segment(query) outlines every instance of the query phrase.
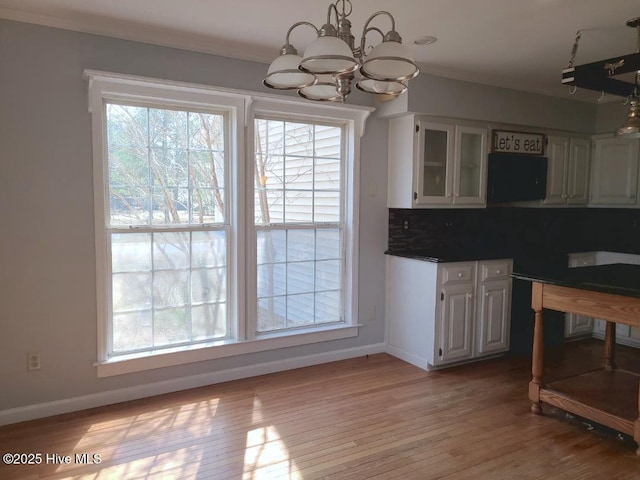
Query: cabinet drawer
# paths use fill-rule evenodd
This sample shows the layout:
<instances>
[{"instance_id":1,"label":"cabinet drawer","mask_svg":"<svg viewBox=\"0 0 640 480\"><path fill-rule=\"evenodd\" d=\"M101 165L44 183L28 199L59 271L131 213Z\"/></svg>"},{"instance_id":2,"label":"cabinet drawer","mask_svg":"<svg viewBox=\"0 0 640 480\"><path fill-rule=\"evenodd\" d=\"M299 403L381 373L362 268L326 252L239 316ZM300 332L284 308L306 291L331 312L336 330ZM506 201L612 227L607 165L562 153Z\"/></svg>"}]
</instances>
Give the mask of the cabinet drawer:
<instances>
[{"instance_id":1,"label":"cabinet drawer","mask_svg":"<svg viewBox=\"0 0 640 480\"><path fill-rule=\"evenodd\" d=\"M481 281L497 279L505 279L510 277L511 271L511 261L509 260L499 261L485 262L479 263L480 273L480 279Z\"/></svg>"},{"instance_id":2,"label":"cabinet drawer","mask_svg":"<svg viewBox=\"0 0 640 480\"><path fill-rule=\"evenodd\" d=\"M443 272L442 281L443 285L454 284L470 283L474 282L474 263L469 264L454 264L443 266Z\"/></svg>"}]
</instances>

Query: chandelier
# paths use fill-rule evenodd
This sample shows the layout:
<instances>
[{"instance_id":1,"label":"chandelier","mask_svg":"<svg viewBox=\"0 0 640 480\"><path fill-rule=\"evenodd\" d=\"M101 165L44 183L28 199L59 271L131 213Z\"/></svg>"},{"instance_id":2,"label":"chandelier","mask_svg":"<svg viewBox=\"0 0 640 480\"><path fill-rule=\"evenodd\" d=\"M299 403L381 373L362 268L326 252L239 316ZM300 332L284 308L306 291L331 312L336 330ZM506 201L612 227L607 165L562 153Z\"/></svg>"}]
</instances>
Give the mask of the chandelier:
<instances>
[{"instance_id":1,"label":"chandelier","mask_svg":"<svg viewBox=\"0 0 640 480\"><path fill-rule=\"evenodd\" d=\"M319 29L309 22L297 22L290 27L286 35L285 45L281 48L280 55L270 65L263 84L270 88L282 90L296 90L300 96L309 100L343 102L351 91L353 82L359 90L379 96L382 100L395 98L407 90L407 82L418 74L419 70L409 49L402 44L402 39L396 30L394 17L388 11L379 11L371 15L365 24L359 45L355 46L355 38L351 32L351 23L348 18L352 11L352 3L348 0L338 0L329 6L326 23ZM309 26L315 30L318 38L309 45L301 58L290 41L291 31L300 26ZM382 41L365 55L365 44L367 35L374 31L382 37ZM385 33L379 28L369 24L379 16L389 17L392 29ZM336 24L331 23L333 13Z\"/></svg>"},{"instance_id":2,"label":"chandelier","mask_svg":"<svg viewBox=\"0 0 640 480\"><path fill-rule=\"evenodd\" d=\"M577 32L568 66L562 72L562 83L571 86L571 93L575 93L578 87L600 92L600 99L607 93L627 98L626 103L630 105L626 121L615 131L616 135L623 135L636 138L640 136L640 17L635 17L627 20L626 25L637 30L637 48L636 52L619 57L611 58L583 65L574 66L574 62L582 32ZM634 73L634 82L625 81L622 76Z\"/></svg>"}]
</instances>

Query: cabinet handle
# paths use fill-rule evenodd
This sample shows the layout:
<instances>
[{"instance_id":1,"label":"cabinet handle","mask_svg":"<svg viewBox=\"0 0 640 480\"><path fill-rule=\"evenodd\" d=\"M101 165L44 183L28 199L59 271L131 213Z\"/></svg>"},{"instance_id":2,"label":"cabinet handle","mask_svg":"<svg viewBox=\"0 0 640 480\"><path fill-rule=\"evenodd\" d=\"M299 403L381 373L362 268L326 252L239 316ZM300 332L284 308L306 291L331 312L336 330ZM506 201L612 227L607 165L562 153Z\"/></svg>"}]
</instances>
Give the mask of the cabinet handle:
<instances>
[{"instance_id":1,"label":"cabinet handle","mask_svg":"<svg viewBox=\"0 0 640 480\"><path fill-rule=\"evenodd\" d=\"M489 297L490 295L487 291L485 294L485 297Z\"/></svg>"},{"instance_id":2,"label":"cabinet handle","mask_svg":"<svg viewBox=\"0 0 640 480\"><path fill-rule=\"evenodd\" d=\"M499 268L497 271L496 269L496 274L501 274L502 272Z\"/></svg>"},{"instance_id":3,"label":"cabinet handle","mask_svg":"<svg viewBox=\"0 0 640 480\"><path fill-rule=\"evenodd\" d=\"M462 272L458 272L457 276L458 278L462 278L463 277L463 273Z\"/></svg>"},{"instance_id":4,"label":"cabinet handle","mask_svg":"<svg viewBox=\"0 0 640 480\"><path fill-rule=\"evenodd\" d=\"M467 297L468 299L472 299L473 295L471 293L467 293Z\"/></svg>"}]
</instances>

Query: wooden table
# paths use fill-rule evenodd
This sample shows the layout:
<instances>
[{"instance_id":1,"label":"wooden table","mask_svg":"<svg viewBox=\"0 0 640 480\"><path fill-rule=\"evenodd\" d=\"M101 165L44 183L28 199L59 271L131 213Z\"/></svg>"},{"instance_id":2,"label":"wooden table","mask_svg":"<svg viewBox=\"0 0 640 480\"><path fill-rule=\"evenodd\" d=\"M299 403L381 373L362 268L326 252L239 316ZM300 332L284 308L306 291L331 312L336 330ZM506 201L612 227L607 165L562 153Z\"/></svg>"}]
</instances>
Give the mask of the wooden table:
<instances>
[{"instance_id":1,"label":"wooden table","mask_svg":"<svg viewBox=\"0 0 640 480\"><path fill-rule=\"evenodd\" d=\"M640 265L604 265L573 269L561 275L547 276L514 273L513 277L532 281L532 307L535 313L532 365L532 379L529 384L529 397L532 402L532 413L541 414L543 402L560 408L632 436L639 446L636 452L640 457L640 374L616 368L615 359L615 332L617 323L640 328ZM601 368L546 384L543 381L544 349L543 332L543 308L585 315L606 320L606 328L603 364Z\"/></svg>"}]
</instances>

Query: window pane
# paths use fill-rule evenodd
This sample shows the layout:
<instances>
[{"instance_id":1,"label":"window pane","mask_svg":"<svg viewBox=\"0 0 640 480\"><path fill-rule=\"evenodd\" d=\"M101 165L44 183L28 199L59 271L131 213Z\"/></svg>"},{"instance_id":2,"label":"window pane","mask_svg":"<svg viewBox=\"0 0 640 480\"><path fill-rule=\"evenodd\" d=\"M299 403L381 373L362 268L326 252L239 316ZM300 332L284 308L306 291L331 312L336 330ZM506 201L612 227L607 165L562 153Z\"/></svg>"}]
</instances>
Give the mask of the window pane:
<instances>
[{"instance_id":1,"label":"window pane","mask_svg":"<svg viewBox=\"0 0 640 480\"><path fill-rule=\"evenodd\" d=\"M218 267L226 265L226 250L225 233L221 231L206 231L202 232L192 232L192 254L191 263L192 267Z\"/></svg>"},{"instance_id":2,"label":"window pane","mask_svg":"<svg viewBox=\"0 0 640 480\"><path fill-rule=\"evenodd\" d=\"M189 187L189 175L188 152L182 149L173 149L152 147L150 150L150 163L152 174L151 178L152 184L156 187Z\"/></svg>"},{"instance_id":3,"label":"window pane","mask_svg":"<svg viewBox=\"0 0 640 480\"><path fill-rule=\"evenodd\" d=\"M118 146L139 146L148 147L148 108L140 107L111 104L107 104L106 108L107 116L107 136L109 149Z\"/></svg>"},{"instance_id":4,"label":"window pane","mask_svg":"<svg viewBox=\"0 0 640 480\"><path fill-rule=\"evenodd\" d=\"M115 234L111 236L112 264L112 273L125 272L149 271L152 269L151 248L151 234Z\"/></svg>"},{"instance_id":5,"label":"window pane","mask_svg":"<svg viewBox=\"0 0 640 480\"><path fill-rule=\"evenodd\" d=\"M287 296L287 326L290 328L314 324L314 294L293 295Z\"/></svg>"},{"instance_id":6,"label":"window pane","mask_svg":"<svg viewBox=\"0 0 640 480\"><path fill-rule=\"evenodd\" d=\"M189 303L189 272L181 271L164 270L155 272L153 282L153 295L154 307L177 306L185 305Z\"/></svg>"},{"instance_id":7,"label":"window pane","mask_svg":"<svg viewBox=\"0 0 640 480\"><path fill-rule=\"evenodd\" d=\"M309 157L295 157L287 156L285 162L285 168L284 172L285 176L285 189L306 189L310 190L314 188L314 177L313 158Z\"/></svg>"},{"instance_id":8,"label":"window pane","mask_svg":"<svg viewBox=\"0 0 640 480\"><path fill-rule=\"evenodd\" d=\"M191 311L193 324L192 329L193 340L204 340L214 338L222 338L227 336L226 304L218 304L194 306Z\"/></svg>"},{"instance_id":9,"label":"window pane","mask_svg":"<svg viewBox=\"0 0 640 480\"><path fill-rule=\"evenodd\" d=\"M159 188L157 187L153 189L153 211L152 224L156 225L167 224L185 224L189 223L189 214L188 209L189 201L188 197L189 193L188 189L173 187L169 187Z\"/></svg>"},{"instance_id":10,"label":"window pane","mask_svg":"<svg viewBox=\"0 0 640 480\"><path fill-rule=\"evenodd\" d=\"M315 251L315 231L311 229L289 230L287 233L287 260L292 261L313 260Z\"/></svg>"},{"instance_id":11,"label":"window pane","mask_svg":"<svg viewBox=\"0 0 640 480\"><path fill-rule=\"evenodd\" d=\"M165 233L157 233L153 235L153 255L154 269L176 269L189 268L190 264L190 234L187 232L169 232Z\"/></svg>"},{"instance_id":12,"label":"window pane","mask_svg":"<svg viewBox=\"0 0 640 480\"><path fill-rule=\"evenodd\" d=\"M257 277L258 291L257 293L259 298L265 297L269 297L286 294L287 276L287 265L283 263L281 264L273 264L259 265L257 271L258 279Z\"/></svg>"},{"instance_id":13,"label":"window pane","mask_svg":"<svg viewBox=\"0 0 640 480\"><path fill-rule=\"evenodd\" d=\"M328 323L340 321L342 320L341 315L342 310L341 299L341 292L338 290L335 291L323 292L316 293L315 300L315 323Z\"/></svg>"},{"instance_id":14,"label":"window pane","mask_svg":"<svg viewBox=\"0 0 640 480\"><path fill-rule=\"evenodd\" d=\"M282 296L283 297L274 297L262 298L258 300L258 312L257 327L259 332L264 332L283 329L287 327L286 316L286 297Z\"/></svg>"},{"instance_id":15,"label":"window pane","mask_svg":"<svg viewBox=\"0 0 640 480\"><path fill-rule=\"evenodd\" d=\"M342 133L342 128L334 126L316 125L315 128L315 155L319 157L328 157L338 159L342 156L342 143L341 139Z\"/></svg>"},{"instance_id":16,"label":"window pane","mask_svg":"<svg viewBox=\"0 0 640 480\"><path fill-rule=\"evenodd\" d=\"M112 348L114 352L124 352L134 350L149 348L153 346L152 313L149 309L145 311L133 312L122 314L114 314L113 319L113 344Z\"/></svg>"},{"instance_id":17,"label":"window pane","mask_svg":"<svg viewBox=\"0 0 640 480\"><path fill-rule=\"evenodd\" d=\"M151 307L151 285L152 275L149 273L122 273L113 275L112 284L113 309L114 313L136 310L147 309Z\"/></svg>"},{"instance_id":18,"label":"window pane","mask_svg":"<svg viewBox=\"0 0 640 480\"><path fill-rule=\"evenodd\" d=\"M187 121L188 115L185 111L149 109L149 122L150 146L155 147L159 147L164 150L169 149L185 149L187 146Z\"/></svg>"},{"instance_id":19,"label":"window pane","mask_svg":"<svg viewBox=\"0 0 640 480\"><path fill-rule=\"evenodd\" d=\"M341 258L341 241L340 230L334 229L321 229L316 231L316 251L315 255L316 259L337 259Z\"/></svg>"},{"instance_id":20,"label":"window pane","mask_svg":"<svg viewBox=\"0 0 640 480\"><path fill-rule=\"evenodd\" d=\"M287 264L287 293L290 294L306 293L314 291L315 284L314 269L314 262L291 262Z\"/></svg>"},{"instance_id":21,"label":"window pane","mask_svg":"<svg viewBox=\"0 0 640 480\"><path fill-rule=\"evenodd\" d=\"M340 271L340 262L335 260L329 260L327 261L320 261L315 263L315 287L316 291L331 290L336 290L341 287L340 282L341 278Z\"/></svg>"},{"instance_id":22,"label":"window pane","mask_svg":"<svg viewBox=\"0 0 640 480\"><path fill-rule=\"evenodd\" d=\"M125 225L148 225L150 222L151 200L150 189L146 188L130 187L119 188L113 187L110 190L110 223L112 226Z\"/></svg>"},{"instance_id":23,"label":"window pane","mask_svg":"<svg viewBox=\"0 0 640 480\"><path fill-rule=\"evenodd\" d=\"M313 219L313 191L296 191L288 190L286 191L285 206L285 219L286 223L311 223Z\"/></svg>"},{"instance_id":24,"label":"window pane","mask_svg":"<svg viewBox=\"0 0 640 480\"><path fill-rule=\"evenodd\" d=\"M341 218L340 192L316 192L314 194L314 222L325 222L338 223Z\"/></svg>"},{"instance_id":25,"label":"window pane","mask_svg":"<svg viewBox=\"0 0 640 480\"><path fill-rule=\"evenodd\" d=\"M287 255L287 232L282 230L268 231L257 231L257 261L258 265L268 263L282 262L286 261Z\"/></svg>"},{"instance_id":26,"label":"window pane","mask_svg":"<svg viewBox=\"0 0 640 480\"><path fill-rule=\"evenodd\" d=\"M314 188L324 190L339 190L341 186L341 166L339 160L327 159L317 159L315 165L315 179Z\"/></svg>"},{"instance_id":27,"label":"window pane","mask_svg":"<svg viewBox=\"0 0 640 480\"><path fill-rule=\"evenodd\" d=\"M227 289L226 282L226 268L212 268L208 269L198 269L191 272L192 303L221 303L226 301L226 293Z\"/></svg>"},{"instance_id":28,"label":"window pane","mask_svg":"<svg viewBox=\"0 0 640 480\"><path fill-rule=\"evenodd\" d=\"M191 216L191 224L201 224L224 223L224 191L221 189L194 189L192 192L192 198L191 203L192 207Z\"/></svg>"},{"instance_id":29,"label":"window pane","mask_svg":"<svg viewBox=\"0 0 640 480\"><path fill-rule=\"evenodd\" d=\"M157 311L154 314L154 346L164 346L179 343L183 343L190 340L191 334L191 329L190 312L188 308L177 308L173 309Z\"/></svg>"}]
</instances>

